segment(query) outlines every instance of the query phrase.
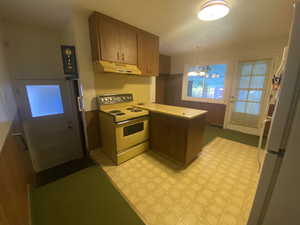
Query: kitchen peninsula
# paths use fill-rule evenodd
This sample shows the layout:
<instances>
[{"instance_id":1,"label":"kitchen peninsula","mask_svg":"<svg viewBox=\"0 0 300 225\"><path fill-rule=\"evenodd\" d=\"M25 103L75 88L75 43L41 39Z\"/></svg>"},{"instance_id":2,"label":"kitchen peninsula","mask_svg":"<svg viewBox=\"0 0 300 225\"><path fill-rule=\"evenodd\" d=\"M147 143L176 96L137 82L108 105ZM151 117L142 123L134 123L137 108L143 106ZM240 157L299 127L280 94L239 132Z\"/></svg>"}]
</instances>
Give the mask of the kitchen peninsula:
<instances>
[{"instance_id":1,"label":"kitchen peninsula","mask_svg":"<svg viewBox=\"0 0 300 225\"><path fill-rule=\"evenodd\" d=\"M150 147L152 151L159 153L185 166L195 159L202 150L202 139L206 122L206 115L207 111L174 106L151 103L137 106L150 111Z\"/></svg>"}]
</instances>

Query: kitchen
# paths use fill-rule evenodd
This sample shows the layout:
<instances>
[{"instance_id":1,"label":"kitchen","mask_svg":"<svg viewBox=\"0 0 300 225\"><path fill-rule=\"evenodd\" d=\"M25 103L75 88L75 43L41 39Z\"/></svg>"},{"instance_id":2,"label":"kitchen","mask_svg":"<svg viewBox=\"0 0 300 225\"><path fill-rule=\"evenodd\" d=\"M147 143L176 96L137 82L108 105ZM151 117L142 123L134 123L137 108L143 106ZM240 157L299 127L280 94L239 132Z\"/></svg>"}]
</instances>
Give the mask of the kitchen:
<instances>
[{"instance_id":1,"label":"kitchen","mask_svg":"<svg viewBox=\"0 0 300 225\"><path fill-rule=\"evenodd\" d=\"M264 17L269 23L258 25L248 24L250 29L238 29L232 34L225 29L229 24L238 28L236 17L245 19L256 6L268 7L269 1L249 3L248 8L241 3L218 1L212 3L230 10L226 16L214 21L199 20L191 11L209 8L211 0L205 5L189 4L189 10L180 11L184 3L176 3L176 10L188 16L190 24L178 23L179 18L173 15L171 20L147 21L143 15L165 14L165 8L172 9L171 3L162 3L161 8L154 5L148 12L140 2L129 3L132 11L139 12L140 22L130 13L118 13L124 6L90 4L87 10L83 5L70 11L56 8L56 13L69 15L67 22L59 25L61 29L54 31L56 19L43 17L42 23L52 24L51 28L36 26L20 24L21 15L15 18L18 22L11 22L6 14L3 37L5 57L13 84L23 131L18 127L13 136L27 148L32 162L30 173L37 174L37 181L42 183L31 194L31 209L32 224L51 224L60 222L66 224L120 224L123 218L128 224L246 224L251 213L249 224L263 224L261 214L251 211L262 166L270 170L274 160L270 154L257 148L259 136L264 143L270 130L271 139L283 135L277 132L283 128L279 123L272 125L279 127L276 132L269 125L278 93L278 85L289 98L293 90L278 82L283 69L279 65L289 62L286 70L295 69L298 63L290 59L297 57L295 42L299 35L295 24L289 40L290 23L294 4L277 1L277 8ZM22 224L14 220L5 204L9 200L2 197L0 211L1 218L8 224ZM278 16L278 8L282 9L288 17L276 27L269 24ZM295 50L289 51L288 61L282 50L289 44ZM264 224L274 224L274 214L269 213ZM257 209L264 206L260 199L254 201ZM277 111L287 114L283 106L277 104ZM271 143L271 150L281 149L275 142ZM208 35L202 35L195 27L200 26ZM71 74L66 73L71 54ZM62 209L71 204L76 206L70 211ZM263 194L267 192L261 184L258 193ZM274 38L262 31L267 27ZM28 184L35 182L24 181L24 194ZM7 175L5 186L12 182ZM250 36L256 26L259 32ZM245 17L241 17L239 10L245 13ZM3 166L4 171L13 164ZM7 114L17 110L12 107ZM31 50L33 57L26 57ZM265 156L269 164L262 161ZM265 178L265 182L272 182Z\"/></svg>"}]
</instances>

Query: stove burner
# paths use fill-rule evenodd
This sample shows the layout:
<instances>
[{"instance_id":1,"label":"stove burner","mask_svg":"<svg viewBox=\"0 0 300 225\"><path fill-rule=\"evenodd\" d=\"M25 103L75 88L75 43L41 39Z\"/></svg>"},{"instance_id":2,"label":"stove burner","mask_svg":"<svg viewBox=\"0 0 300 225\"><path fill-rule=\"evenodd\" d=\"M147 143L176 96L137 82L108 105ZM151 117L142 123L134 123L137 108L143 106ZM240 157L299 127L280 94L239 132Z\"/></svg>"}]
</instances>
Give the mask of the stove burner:
<instances>
[{"instance_id":1,"label":"stove burner","mask_svg":"<svg viewBox=\"0 0 300 225\"><path fill-rule=\"evenodd\" d=\"M133 112L141 112L142 110L138 108L134 107L130 107L126 108L128 111Z\"/></svg>"},{"instance_id":2,"label":"stove burner","mask_svg":"<svg viewBox=\"0 0 300 225\"><path fill-rule=\"evenodd\" d=\"M121 113L121 111L119 110L112 110L110 111L109 112L109 113L113 113L113 114L117 113Z\"/></svg>"},{"instance_id":3,"label":"stove burner","mask_svg":"<svg viewBox=\"0 0 300 225\"><path fill-rule=\"evenodd\" d=\"M116 116L125 115L125 113L121 112L115 114Z\"/></svg>"},{"instance_id":4,"label":"stove burner","mask_svg":"<svg viewBox=\"0 0 300 225\"><path fill-rule=\"evenodd\" d=\"M141 112L143 110L139 109L134 109L130 112Z\"/></svg>"}]
</instances>

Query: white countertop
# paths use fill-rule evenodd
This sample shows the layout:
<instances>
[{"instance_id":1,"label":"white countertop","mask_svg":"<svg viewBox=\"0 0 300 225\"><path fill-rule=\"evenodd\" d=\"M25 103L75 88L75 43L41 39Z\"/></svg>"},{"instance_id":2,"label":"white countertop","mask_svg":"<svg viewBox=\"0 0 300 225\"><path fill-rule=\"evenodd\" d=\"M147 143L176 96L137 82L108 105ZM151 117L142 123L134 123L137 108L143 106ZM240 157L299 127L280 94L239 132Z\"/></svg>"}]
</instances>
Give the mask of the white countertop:
<instances>
[{"instance_id":1,"label":"white countertop","mask_svg":"<svg viewBox=\"0 0 300 225\"><path fill-rule=\"evenodd\" d=\"M173 106L160 104L152 103L148 103L150 104L139 105L135 105L138 107L149 110L150 111L157 112L174 116L181 117L187 119L192 119L199 116L203 115L207 113L208 112L204 110L192 109L192 108Z\"/></svg>"}]
</instances>

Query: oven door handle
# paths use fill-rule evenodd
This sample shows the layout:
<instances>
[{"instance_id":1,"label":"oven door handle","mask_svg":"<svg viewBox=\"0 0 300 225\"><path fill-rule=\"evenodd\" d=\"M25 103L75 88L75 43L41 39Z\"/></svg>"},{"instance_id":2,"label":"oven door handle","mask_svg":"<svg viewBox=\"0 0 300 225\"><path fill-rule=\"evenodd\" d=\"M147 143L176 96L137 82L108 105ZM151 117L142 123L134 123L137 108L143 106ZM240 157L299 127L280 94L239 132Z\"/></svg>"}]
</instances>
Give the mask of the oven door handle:
<instances>
[{"instance_id":1,"label":"oven door handle","mask_svg":"<svg viewBox=\"0 0 300 225\"><path fill-rule=\"evenodd\" d=\"M141 121L148 120L148 117L146 116L144 117L143 117L132 119L127 120L118 122L115 122L116 125L119 126L130 123L140 122Z\"/></svg>"}]
</instances>

